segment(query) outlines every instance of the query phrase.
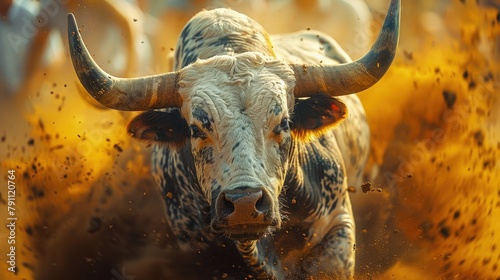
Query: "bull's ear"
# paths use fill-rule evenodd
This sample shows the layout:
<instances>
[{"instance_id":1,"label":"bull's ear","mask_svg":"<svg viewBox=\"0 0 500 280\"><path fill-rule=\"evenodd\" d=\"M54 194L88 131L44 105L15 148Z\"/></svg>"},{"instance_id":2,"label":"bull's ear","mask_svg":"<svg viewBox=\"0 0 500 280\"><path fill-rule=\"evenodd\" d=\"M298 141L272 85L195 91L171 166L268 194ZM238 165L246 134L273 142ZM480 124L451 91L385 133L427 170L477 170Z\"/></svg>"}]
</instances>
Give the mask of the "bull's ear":
<instances>
[{"instance_id":1,"label":"bull's ear","mask_svg":"<svg viewBox=\"0 0 500 280\"><path fill-rule=\"evenodd\" d=\"M291 124L293 135L301 139L310 139L322 134L325 130L332 129L347 117L347 108L343 102L336 98L326 94L316 94L306 99L301 99L297 100L295 106Z\"/></svg>"},{"instance_id":2,"label":"bull's ear","mask_svg":"<svg viewBox=\"0 0 500 280\"><path fill-rule=\"evenodd\" d=\"M137 139L152 143L164 144L174 148L180 148L185 145L189 135L189 131L187 123L180 113L180 110L176 108L172 108L166 112L149 110L138 115L129 123L127 128L128 132L133 137Z\"/></svg>"}]
</instances>

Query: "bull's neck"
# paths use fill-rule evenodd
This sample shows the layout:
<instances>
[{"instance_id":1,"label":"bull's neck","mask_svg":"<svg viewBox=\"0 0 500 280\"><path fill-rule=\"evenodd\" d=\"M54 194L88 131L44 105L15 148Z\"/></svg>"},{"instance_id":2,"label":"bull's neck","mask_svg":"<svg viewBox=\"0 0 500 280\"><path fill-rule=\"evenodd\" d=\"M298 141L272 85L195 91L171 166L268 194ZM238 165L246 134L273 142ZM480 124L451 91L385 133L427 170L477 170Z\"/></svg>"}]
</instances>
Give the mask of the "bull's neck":
<instances>
[{"instance_id":1,"label":"bull's neck","mask_svg":"<svg viewBox=\"0 0 500 280\"><path fill-rule=\"evenodd\" d=\"M318 151L318 146L321 146L318 140L304 143L293 139L290 152L290 161L284 185L283 199L284 207L290 214L288 216L290 220L283 226L294 226L295 222L303 223L302 221L317 209L321 194L321 189L318 184L322 180L318 176L317 170L321 165L321 158L327 156Z\"/></svg>"}]
</instances>

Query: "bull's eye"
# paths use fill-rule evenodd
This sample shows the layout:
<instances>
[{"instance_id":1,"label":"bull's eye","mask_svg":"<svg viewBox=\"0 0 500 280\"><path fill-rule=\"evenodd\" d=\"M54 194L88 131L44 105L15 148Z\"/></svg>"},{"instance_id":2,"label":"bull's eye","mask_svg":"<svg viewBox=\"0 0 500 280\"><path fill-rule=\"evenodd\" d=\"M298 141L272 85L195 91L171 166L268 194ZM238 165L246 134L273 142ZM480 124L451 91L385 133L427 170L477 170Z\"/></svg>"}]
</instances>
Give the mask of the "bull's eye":
<instances>
[{"instance_id":1,"label":"bull's eye","mask_svg":"<svg viewBox=\"0 0 500 280\"><path fill-rule=\"evenodd\" d=\"M287 131L289 130L289 119L287 118L283 118L281 121L280 126L282 130Z\"/></svg>"},{"instance_id":2,"label":"bull's eye","mask_svg":"<svg viewBox=\"0 0 500 280\"><path fill-rule=\"evenodd\" d=\"M277 124L276 126L273 130L273 131L276 135L280 135L282 132L286 132L289 131L290 127L290 123L288 118L283 118L278 126Z\"/></svg>"},{"instance_id":3,"label":"bull's eye","mask_svg":"<svg viewBox=\"0 0 500 280\"><path fill-rule=\"evenodd\" d=\"M194 125L190 125L190 130L191 134L190 136L194 138L205 138L204 134L198 126Z\"/></svg>"}]
</instances>

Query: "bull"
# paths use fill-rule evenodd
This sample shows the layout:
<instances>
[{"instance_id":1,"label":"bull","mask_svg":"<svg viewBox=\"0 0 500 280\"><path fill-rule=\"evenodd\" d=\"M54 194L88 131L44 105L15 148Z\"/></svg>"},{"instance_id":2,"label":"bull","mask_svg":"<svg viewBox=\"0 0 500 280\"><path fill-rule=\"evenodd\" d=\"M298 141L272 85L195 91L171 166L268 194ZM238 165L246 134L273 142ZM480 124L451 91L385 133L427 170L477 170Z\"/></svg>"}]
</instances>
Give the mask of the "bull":
<instances>
[{"instance_id":1,"label":"bull","mask_svg":"<svg viewBox=\"0 0 500 280\"><path fill-rule=\"evenodd\" d=\"M392 0L380 34L370 51L358 60L352 61L333 38L313 30L270 37L257 22L235 11L223 8L199 12L184 26L176 47L174 71L152 76L133 78L120 78L109 75L95 63L84 44L73 15L69 15L68 27L71 58L80 82L92 97L105 106L118 110L143 111L130 122L127 129L134 138L153 143L152 168L154 177L165 200L167 221L175 235L177 253L193 256L192 270L205 263L213 277L282 279L353 278L355 262L355 226L347 184L359 181L367 157L369 145L369 131L363 107L355 93L371 87L386 73L394 58L399 35L400 0Z\"/></svg>"}]
</instances>

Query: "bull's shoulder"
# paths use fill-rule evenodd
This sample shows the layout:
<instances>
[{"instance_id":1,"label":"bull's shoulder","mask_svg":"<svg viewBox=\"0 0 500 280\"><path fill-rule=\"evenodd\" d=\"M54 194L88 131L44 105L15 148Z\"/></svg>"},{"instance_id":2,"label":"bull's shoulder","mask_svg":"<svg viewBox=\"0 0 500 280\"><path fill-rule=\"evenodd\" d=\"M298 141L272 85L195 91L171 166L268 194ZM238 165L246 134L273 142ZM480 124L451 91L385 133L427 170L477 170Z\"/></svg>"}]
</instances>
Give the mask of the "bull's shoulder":
<instances>
[{"instance_id":1,"label":"bull's shoulder","mask_svg":"<svg viewBox=\"0 0 500 280\"><path fill-rule=\"evenodd\" d=\"M271 38L277 58L289 63L331 64L335 64L344 63L352 61L348 54L343 50L336 40L323 32L310 30L311 31L301 31L293 33L274 35Z\"/></svg>"}]
</instances>

